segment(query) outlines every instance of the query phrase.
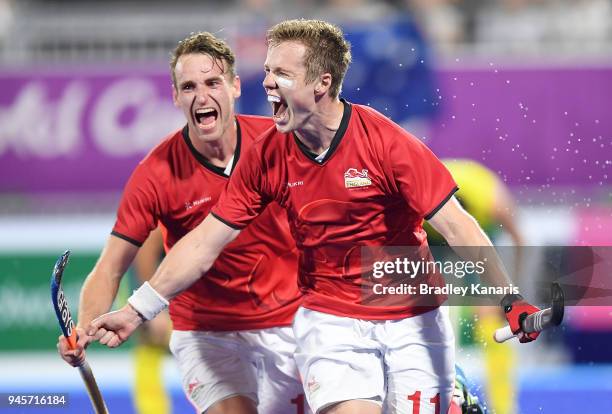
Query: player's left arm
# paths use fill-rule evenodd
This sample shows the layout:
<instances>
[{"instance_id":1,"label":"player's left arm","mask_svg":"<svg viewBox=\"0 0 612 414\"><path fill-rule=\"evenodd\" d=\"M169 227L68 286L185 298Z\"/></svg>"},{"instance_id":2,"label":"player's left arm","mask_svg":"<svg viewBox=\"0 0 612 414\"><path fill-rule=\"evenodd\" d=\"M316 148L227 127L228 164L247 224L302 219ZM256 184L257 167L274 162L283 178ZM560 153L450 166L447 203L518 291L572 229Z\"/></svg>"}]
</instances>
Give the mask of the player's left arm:
<instances>
[{"instance_id":1,"label":"player's left arm","mask_svg":"<svg viewBox=\"0 0 612 414\"><path fill-rule=\"evenodd\" d=\"M487 259L487 276L488 282L495 286L505 287L511 285L511 281L503 264L497 255L490 240L474 218L467 212L463 208L453 195L428 221L432 227L442 235L447 242L460 257L474 262L480 260L484 257Z\"/></svg>"},{"instance_id":2,"label":"player's left arm","mask_svg":"<svg viewBox=\"0 0 612 414\"><path fill-rule=\"evenodd\" d=\"M450 246L493 246L490 240L473 217L465 211L456 198L453 196L431 217L428 220L432 227L443 236ZM501 281L510 283L504 274Z\"/></svg>"},{"instance_id":3,"label":"player's left arm","mask_svg":"<svg viewBox=\"0 0 612 414\"><path fill-rule=\"evenodd\" d=\"M511 282L507 272L502 262L489 239L473 217L463 209L455 197L451 197L428 221L436 231L440 233L457 254L465 260L475 261L486 259L486 269L485 276L490 284L500 287L510 286ZM513 333L518 334L521 342L528 342L537 338L537 334L524 334L521 330L521 322L527 315L537 312L538 308L526 302L521 295L505 295L500 301Z\"/></svg>"}]
</instances>

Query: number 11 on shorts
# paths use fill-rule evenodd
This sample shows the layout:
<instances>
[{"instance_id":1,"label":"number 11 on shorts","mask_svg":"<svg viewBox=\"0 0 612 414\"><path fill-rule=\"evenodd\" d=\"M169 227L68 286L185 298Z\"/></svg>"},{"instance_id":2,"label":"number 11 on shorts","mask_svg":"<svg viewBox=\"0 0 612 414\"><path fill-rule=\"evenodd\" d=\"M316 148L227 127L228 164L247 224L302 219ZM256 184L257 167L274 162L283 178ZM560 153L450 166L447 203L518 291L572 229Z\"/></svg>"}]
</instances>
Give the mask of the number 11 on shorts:
<instances>
[{"instance_id":1,"label":"number 11 on shorts","mask_svg":"<svg viewBox=\"0 0 612 414\"><path fill-rule=\"evenodd\" d=\"M292 404L296 404L296 414L305 414L305 398L304 394L300 394L296 396L296 398L290 400Z\"/></svg>"},{"instance_id":2,"label":"number 11 on shorts","mask_svg":"<svg viewBox=\"0 0 612 414\"><path fill-rule=\"evenodd\" d=\"M421 395L421 391L416 391L412 394L407 396L407 399L413 403L413 407L412 414L420 414ZM434 404L435 408L435 414L440 414L440 394L438 393L433 397L429 399L429 403Z\"/></svg>"}]
</instances>

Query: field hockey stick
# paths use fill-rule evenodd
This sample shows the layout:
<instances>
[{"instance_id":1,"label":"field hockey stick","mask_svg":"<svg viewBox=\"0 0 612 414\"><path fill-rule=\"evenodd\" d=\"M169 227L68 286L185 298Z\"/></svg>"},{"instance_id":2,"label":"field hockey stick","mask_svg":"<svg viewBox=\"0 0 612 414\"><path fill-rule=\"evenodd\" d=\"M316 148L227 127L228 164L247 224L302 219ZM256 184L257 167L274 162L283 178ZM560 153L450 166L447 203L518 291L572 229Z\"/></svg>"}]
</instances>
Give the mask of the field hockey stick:
<instances>
[{"instance_id":1,"label":"field hockey stick","mask_svg":"<svg viewBox=\"0 0 612 414\"><path fill-rule=\"evenodd\" d=\"M526 317L521 323L521 328L523 332L528 333L539 332L552 326L557 326L562 322L564 314L564 295L559 283L553 283L551 287L551 294L552 302L551 307L541 310ZM511 329L509 325L496 330L494 334L494 341L501 343L516 336Z\"/></svg>"},{"instance_id":2,"label":"field hockey stick","mask_svg":"<svg viewBox=\"0 0 612 414\"><path fill-rule=\"evenodd\" d=\"M64 254L60 256L56 262L52 273L51 282L51 291L52 301L59 324L63 334L67 340L70 348L73 349L76 347L77 335L66 298L61 285L61 279L71 251L67 250ZM108 412L90 366L85 360L78 367L81 376L84 382L92 404L96 414L107 414Z\"/></svg>"}]
</instances>

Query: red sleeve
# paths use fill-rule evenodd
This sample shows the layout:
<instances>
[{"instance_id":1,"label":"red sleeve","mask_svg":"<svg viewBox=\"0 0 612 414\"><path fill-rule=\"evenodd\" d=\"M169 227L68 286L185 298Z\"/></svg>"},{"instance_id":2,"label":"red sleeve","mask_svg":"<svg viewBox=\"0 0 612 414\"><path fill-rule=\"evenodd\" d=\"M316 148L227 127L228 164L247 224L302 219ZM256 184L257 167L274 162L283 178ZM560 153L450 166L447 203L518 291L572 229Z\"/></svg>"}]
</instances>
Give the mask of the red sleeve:
<instances>
[{"instance_id":1,"label":"red sleeve","mask_svg":"<svg viewBox=\"0 0 612 414\"><path fill-rule=\"evenodd\" d=\"M419 140L407 132L403 131L394 138L386 155L390 163L395 186L412 209L419 215L426 219L430 219L452 196L458 189L456 184L450 173L437 157Z\"/></svg>"},{"instance_id":2,"label":"red sleeve","mask_svg":"<svg viewBox=\"0 0 612 414\"><path fill-rule=\"evenodd\" d=\"M117 214L117 218L111 234L128 241L140 247L146 239L151 231L156 228L160 215L160 201L159 192L156 187L154 178L145 164L139 164L131 176L127 183L122 196Z\"/></svg>"},{"instance_id":3,"label":"red sleeve","mask_svg":"<svg viewBox=\"0 0 612 414\"><path fill-rule=\"evenodd\" d=\"M258 148L253 145L239 161L226 187L222 193L216 205L212 208L211 213L218 219L234 229L242 229L245 227L264 210L269 201L269 197L265 196L265 189L266 181L260 160Z\"/></svg>"}]
</instances>

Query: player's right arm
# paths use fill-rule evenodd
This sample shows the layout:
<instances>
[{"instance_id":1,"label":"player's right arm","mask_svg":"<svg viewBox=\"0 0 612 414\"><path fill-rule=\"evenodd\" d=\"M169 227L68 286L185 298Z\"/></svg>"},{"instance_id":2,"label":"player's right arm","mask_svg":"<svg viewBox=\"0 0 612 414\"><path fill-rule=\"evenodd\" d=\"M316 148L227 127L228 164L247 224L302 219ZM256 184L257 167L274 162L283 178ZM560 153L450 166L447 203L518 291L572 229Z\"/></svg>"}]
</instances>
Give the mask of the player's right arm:
<instances>
[{"instance_id":1,"label":"player's right arm","mask_svg":"<svg viewBox=\"0 0 612 414\"><path fill-rule=\"evenodd\" d=\"M158 293L168 300L173 298L194 283L211 268L214 262L225 246L237 237L241 231L228 226L213 215L209 214L204 221L175 244L164 259L151 279L149 283Z\"/></svg>"},{"instance_id":2,"label":"player's right arm","mask_svg":"<svg viewBox=\"0 0 612 414\"><path fill-rule=\"evenodd\" d=\"M96 318L88 327L88 334L109 347L117 347L130 337L136 328L146 320L151 320L168 305L168 301L190 286L208 271L224 247L238 236L241 229L245 227L264 210L271 198L264 188L265 174L262 173L259 154L254 146L238 164L218 202L207 218L172 247L149 282L144 283L128 300L128 304L118 311L109 313ZM102 335L103 330L109 332L108 336Z\"/></svg>"},{"instance_id":3,"label":"player's right arm","mask_svg":"<svg viewBox=\"0 0 612 414\"><path fill-rule=\"evenodd\" d=\"M69 350L66 343L60 339L58 346L61 356L69 363L73 365L77 364L84 359L84 348L95 339L86 334L86 328L94 318L109 311L119 288L121 279L134 259L139 248L153 230L157 227L164 203L163 192L158 187L155 173L147 163L143 162L136 167L126 185L123 193L117 213L117 220L101 254L95 266L84 282L81 292L77 329L78 337L77 348L73 351ZM100 330L97 340L105 340L106 331Z\"/></svg>"},{"instance_id":4,"label":"player's right arm","mask_svg":"<svg viewBox=\"0 0 612 414\"><path fill-rule=\"evenodd\" d=\"M229 226L210 214L204 221L175 244L166 256L149 282L144 284L130 299L128 304L119 310L98 317L88 326L88 334L109 347L116 347L120 345L146 320L151 320L168 305L168 301L193 284L212 267L214 262L225 246L237 237L240 231Z\"/></svg>"},{"instance_id":5,"label":"player's right arm","mask_svg":"<svg viewBox=\"0 0 612 414\"><path fill-rule=\"evenodd\" d=\"M74 350L69 349L66 338L61 334L59 338L58 349L62 358L71 365L78 366L85 358L85 347L94 339L86 334L85 329L94 318L109 311L116 296L122 276L127 270L138 250L137 246L120 238L111 235L108 240L96 264L86 279L80 294L78 323L76 328L78 337L77 346ZM100 332L101 336L107 332Z\"/></svg>"}]
</instances>

